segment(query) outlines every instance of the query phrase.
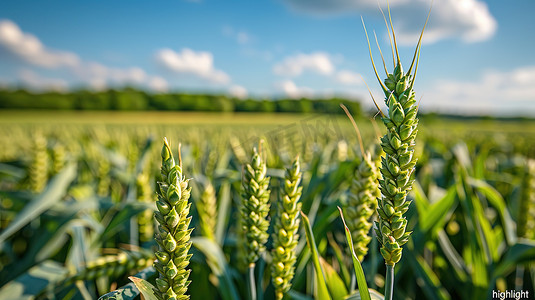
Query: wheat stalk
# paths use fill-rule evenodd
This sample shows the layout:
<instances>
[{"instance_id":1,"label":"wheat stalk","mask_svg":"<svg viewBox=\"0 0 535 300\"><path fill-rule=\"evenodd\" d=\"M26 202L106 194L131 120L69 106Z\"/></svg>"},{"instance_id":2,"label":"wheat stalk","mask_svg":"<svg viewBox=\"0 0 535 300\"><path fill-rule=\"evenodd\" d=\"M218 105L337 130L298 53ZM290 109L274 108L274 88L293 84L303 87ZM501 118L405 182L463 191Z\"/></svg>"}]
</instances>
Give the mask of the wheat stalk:
<instances>
[{"instance_id":1,"label":"wheat stalk","mask_svg":"<svg viewBox=\"0 0 535 300\"><path fill-rule=\"evenodd\" d=\"M197 208L200 220L200 227L202 235L210 239L215 240L215 232L217 217L217 200L215 190L212 184L207 180L204 190L197 205Z\"/></svg>"},{"instance_id":2,"label":"wheat stalk","mask_svg":"<svg viewBox=\"0 0 535 300\"><path fill-rule=\"evenodd\" d=\"M65 165L66 159L66 150L64 146L58 142L59 143L56 143L52 149L52 174L57 174L62 170Z\"/></svg>"},{"instance_id":3,"label":"wheat stalk","mask_svg":"<svg viewBox=\"0 0 535 300\"><path fill-rule=\"evenodd\" d=\"M412 177L416 160L414 156L414 149L418 123L417 114L418 109L413 88L417 69L423 31L420 36L409 70L405 73L399 58L395 36L391 20L390 21L395 50L393 57L395 64L393 72L389 73L385 66L387 78L382 82L377 72L371 53L371 49L368 38L368 44L373 67L377 78L385 95L385 103L389 109L387 114L382 113L382 120L387 129L387 133L381 138L381 146L385 154L381 162L380 172L383 177L379 182L382 195L378 200L378 212L380 219L376 224L376 228L381 248L381 252L387 265L393 266L400 260L402 251L401 247L409 240L410 232L405 232L407 221L403 215L407 210L410 204L407 200L407 195L411 188L414 180Z\"/></svg>"},{"instance_id":4,"label":"wheat stalk","mask_svg":"<svg viewBox=\"0 0 535 300\"><path fill-rule=\"evenodd\" d=\"M138 227L140 235L140 241L143 243L150 241L154 235L154 226L153 209L146 209L138 215L137 222L138 220ZM145 172L141 172L136 178L136 189L137 199L139 202L150 203L153 201L153 191L150 182L150 176Z\"/></svg>"},{"instance_id":5,"label":"wheat stalk","mask_svg":"<svg viewBox=\"0 0 535 300\"><path fill-rule=\"evenodd\" d=\"M372 226L372 218L377 208L377 198L380 194L378 184L379 172L374 163L369 152L365 152L361 159L362 159L355 171L350 190L350 194L348 199L344 206L344 214L347 219L347 224L352 236L354 250L360 262L368 252L368 245L372 239L369 233Z\"/></svg>"},{"instance_id":6,"label":"wheat stalk","mask_svg":"<svg viewBox=\"0 0 535 300\"><path fill-rule=\"evenodd\" d=\"M268 232L269 222L267 218L270 208L269 199L270 195L269 184L270 178L266 176L267 168L258 151L254 147L252 162L246 165L244 171L242 188L243 188L241 209L242 219L242 229L245 234L245 242L244 246L248 265L253 268L261 253L265 252L265 244L268 238Z\"/></svg>"},{"instance_id":7,"label":"wheat stalk","mask_svg":"<svg viewBox=\"0 0 535 300\"><path fill-rule=\"evenodd\" d=\"M81 269L70 273L64 282L67 285L79 280L94 280L106 276L116 278L130 271L137 269L142 269L151 265L153 261L153 254L146 251L122 251L117 254L104 256L98 258L87 262Z\"/></svg>"},{"instance_id":8,"label":"wheat stalk","mask_svg":"<svg viewBox=\"0 0 535 300\"><path fill-rule=\"evenodd\" d=\"M301 204L299 201L302 191L300 184L302 177L300 170L299 158L296 158L291 167L287 169L281 198L277 203L277 210L278 214L275 220L273 237L273 244L272 257L273 259L271 271L272 275L272 281L275 288L276 299L280 300L291 287L291 282L294 276L296 258L295 249L297 245L299 237L298 232L300 220L299 215L301 208Z\"/></svg>"},{"instance_id":9,"label":"wheat stalk","mask_svg":"<svg viewBox=\"0 0 535 300\"><path fill-rule=\"evenodd\" d=\"M127 166L127 171L130 173L134 173L139 159L139 147L136 141L129 141L129 145L126 150Z\"/></svg>"},{"instance_id":10,"label":"wheat stalk","mask_svg":"<svg viewBox=\"0 0 535 300\"><path fill-rule=\"evenodd\" d=\"M369 233L372 226L372 221L377 205L377 199L380 195L377 181L380 177L376 161L372 160L372 157L369 151L365 151L360 131L357 124L348 110L342 103L341 106L350 120L357 135L361 156L361 160L354 172L354 177L350 189L349 198L343 204L343 210L348 220L346 224L351 234L353 243L353 252L361 262L368 251L368 245L372 239Z\"/></svg>"},{"instance_id":11,"label":"wheat stalk","mask_svg":"<svg viewBox=\"0 0 535 300\"><path fill-rule=\"evenodd\" d=\"M48 174L49 160L47 150L47 141L41 132L37 132L33 140L33 156L31 164L29 170L30 190L37 193L42 191L45 187L47 183L48 179Z\"/></svg>"},{"instance_id":12,"label":"wheat stalk","mask_svg":"<svg viewBox=\"0 0 535 300\"><path fill-rule=\"evenodd\" d=\"M519 208L519 215L517 227L517 236L531 239L535 239L535 221L532 216L535 215L535 159L527 159L523 178L521 198Z\"/></svg>"},{"instance_id":13,"label":"wheat stalk","mask_svg":"<svg viewBox=\"0 0 535 300\"><path fill-rule=\"evenodd\" d=\"M159 189L157 205L158 211L155 212L155 217L159 224L156 236L156 240L159 245L159 250L155 253L157 258L154 264L159 273L159 278L156 279L156 286L155 293L160 300L177 299L189 299L189 295L186 294L189 283L188 278L191 271L186 268L192 255L188 253L191 246L190 236L193 229L189 229L189 225L191 221L189 214L191 203L187 202L190 196L190 189L188 186L188 181L184 176L182 172L181 160L180 157L178 166L174 159L169 145L166 138L164 140L164 145L161 152L162 162L161 170L162 180L159 184Z\"/></svg>"},{"instance_id":14,"label":"wheat stalk","mask_svg":"<svg viewBox=\"0 0 535 300\"><path fill-rule=\"evenodd\" d=\"M380 170L382 177L379 181L380 190L382 195L378 199L378 209L379 221L375 222L375 229L381 247L380 251L385 261L386 269L385 299L392 300L394 273L394 265L400 261L402 254L402 247L409 239L411 233L406 231L407 219L403 216L409 207L411 201L407 200L407 194L411 190L414 179L413 174L416 161L414 154L415 140L417 132L418 120L417 116L418 108L413 89L418 65L422 39L429 15L420 35L409 70L404 72L400 59L389 7L388 8L389 21L392 37L391 41L392 55L395 66L392 74L388 71L380 50L383 65L387 76L383 83L375 66L368 36L363 20L363 24L366 35L370 56L375 74L385 95L385 103L388 108L387 114L383 113L375 103L381 114L383 123L387 127L387 132L381 139L381 146L386 155L382 158ZM388 29L388 23L385 16L384 18Z\"/></svg>"},{"instance_id":15,"label":"wheat stalk","mask_svg":"<svg viewBox=\"0 0 535 300\"><path fill-rule=\"evenodd\" d=\"M111 166L109 160L105 157L101 157L98 161L97 180L98 178L97 191L97 195L103 197L107 197L110 193L110 189L111 183L110 172Z\"/></svg>"},{"instance_id":16,"label":"wheat stalk","mask_svg":"<svg viewBox=\"0 0 535 300\"><path fill-rule=\"evenodd\" d=\"M267 232L269 227L269 222L267 218L270 210L270 202L269 204L270 192L269 187L270 177L266 177L267 168L259 152L255 147L251 163L246 165L243 172L242 185L242 200L240 210L240 225L244 242L242 246L248 268L248 287L251 300L256 300L256 282L254 274L255 263L266 250L265 245L269 236Z\"/></svg>"},{"instance_id":17,"label":"wheat stalk","mask_svg":"<svg viewBox=\"0 0 535 300\"><path fill-rule=\"evenodd\" d=\"M535 221L532 216L535 215L535 159L526 158L526 166L523 166L523 172L521 188L522 188L520 202L518 206L517 236L522 238L535 239ZM517 265L516 268L515 289L520 290L523 288L524 284L525 265Z\"/></svg>"}]
</instances>

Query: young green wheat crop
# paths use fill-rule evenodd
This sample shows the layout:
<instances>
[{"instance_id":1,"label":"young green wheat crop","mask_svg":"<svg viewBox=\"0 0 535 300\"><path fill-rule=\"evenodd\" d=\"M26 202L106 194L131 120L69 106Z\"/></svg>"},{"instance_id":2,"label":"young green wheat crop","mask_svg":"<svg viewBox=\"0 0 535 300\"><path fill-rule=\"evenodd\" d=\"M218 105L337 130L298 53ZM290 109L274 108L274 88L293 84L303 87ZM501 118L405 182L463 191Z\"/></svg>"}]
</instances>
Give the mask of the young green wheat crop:
<instances>
[{"instance_id":1,"label":"young green wheat crop","mask_svg":"<svg viewBox=\"0 0 535 300\"><path fill-rule=\"evenodd\" d=\"M189 229L189 225L191 221L191 216L188 216L191 203L188 202L190 195L190 189L188 186L188 181L183 174L180 159L178 165L174 160L171 149L165 138L163 147L161 152L162 162L161 170L162 180L159 184L159 191L157 205L158 211L154 214L159 224L156 239L159 245L159 250L156 254L157 259L154 264L159 273L159 278L156 279L156 294L161 300L178 299L190 299L186 294L189 283L188 278L191 271L187 269L191 255L188 253L191 246L190 235L193 229Z\"/></svg>"}]
</instances>

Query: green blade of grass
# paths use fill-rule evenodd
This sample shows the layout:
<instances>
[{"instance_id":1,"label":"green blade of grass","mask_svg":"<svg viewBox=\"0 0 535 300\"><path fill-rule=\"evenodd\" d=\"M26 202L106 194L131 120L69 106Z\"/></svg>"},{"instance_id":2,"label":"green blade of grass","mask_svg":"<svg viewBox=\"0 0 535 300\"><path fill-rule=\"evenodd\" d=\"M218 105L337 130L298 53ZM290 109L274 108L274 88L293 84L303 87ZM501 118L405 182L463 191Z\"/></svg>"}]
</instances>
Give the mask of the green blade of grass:
<instances>
[{"instance_id":1,"label":"green blade of grass","mask_svg":"<svg viewBox=\"0 0 535 300\"><path fill-rule=\"evenodd\" d=\"M74 223L70 230L69 229L72 241L72 244L67 255L66 262L66 266L74 268L77 270L81 270L88 260L88 257L95 254L93 249L89 249L90 238L83 225L80 221L79 223ZM96 295L90 295L89 289L87 287L85 282L80 281L75 283L81 294L86 300L90 299L94 299Z\"/></svg>"},{"instance_id":2,"label":"green blade of grass","mask_svg":"<svg viewBox=\"0 0 535 300\"><path fill-rule=\"evenodd\" d=\"M228 265L224 254L220 246L216 242L205 237L193 237L191 240L193 246L203 253L206 257L206 261L213 273L219 280L218 290L223 300L239 300L240 298L232 279L231 271Z\"/></svg>"},{"instance_id":3,"label":"green blade of grass","mask_svg":"<svg viewBox=\"0 0 535 300\"><path fill-rule=\"evenodd\" d=\"M426 295L430 299L451 299L451 297L441 283L438 276L435 274L431 268L423 258L423 257L419 255L415 255L413 251L406 251L407 259L411 262L410 265L413 269L416 275L416 277L420 279L421 284L419 284ZM420 281L416 281L417 283Z\"/></svg>"},{"instance_id":4,"label":"green blade of grass","mask_svg":"<svg viewBox=\"0 0 535 300\"><path fill-rule=\"evenodd\" d=\"M136 216L142 212L147 209L154 209L153 205L147 203L141 202L122 202L114 205L108 210L108 213L113 213L113 216L110 221L104 229L100 236L98 240L105 240L109 239L122 230L128 224L128 220Z\"/></svg>"},{"instance_id":5,"label":"green blade of grass","mask_svg":"<svg viewBox=\"0 0 535 300\"><path fill-rule=\"evenodd\" d=\"M460 255L456 250L449 239L445 231L441 229L438 232L438 241L441 248L445 256L454 270L457 276L462 282L467 282L469 275L469 271L464 261Z\"/></svg>"},{"instance_id":6,"label":"green blade of grass","mask_svg":"<svg viewBox=\"0 0 535 300\"><path fill-rule=\"evenodd\" d=\"M227 230L228 222L229 211L232 204L231 197L231 188L230 183L225 182L221 184L221 186L218 197L218 215L215 235L216 239L219 244L223 244L224 239L226 230Z\"/></svg>"},{"instance_id":7,"label":"green blade of grass","mask_svg":"<svg viewBox=\"0 0 535 300\"><path fill-rule=\"evenodd\" d=\"M329 291L332 296L333 300L343 300L347 296L348 292L344 283L338 274L333 267L320 256L319 258L321 266L325 272L326 282Z\"/></svg>"},{"instance_id":8,"label":"green blade of grass","mask_svg":"<svg viewBox=\"0 0 535 300\"><path fill-rule=\"evenodd\" d=\"M352 257L355 270L355 273L357 281L359 293L362 300L371 300L370 294L368 289L365 276L361 265L354 251L352 239L350 231L345 222L344 216L342 211L340 207L338 207L339 212L342 219L345 231L347 242L349 246Z\"/></svg>"},{"instance_id":9,"label":"green blade of grass","mask_svg":"<svg viewBox=\"0 0 535 300\"><path fill-rule=\"evenodd\" d=\"M384 295L373 289L369 289L371 300L384 300ZM358 291L354 293L345 298L345 300L360 300L362 299L361 296Z\"/></svg>"},{"instance_id":10,"label":"green blade of grass","mask_svg":"<svg viewBox=\"0 0 535 300\"><path fill-rule=\"evenodd\" d=\"M417 211L419 216L420 216L420 220L425 216L427 211L428 211L430 205L430 201L429 200L425 194L419 182L416 180L413 185L413 189L414 199L416 206Z\"/></svg>"},{"instance_id":11,"label":"green blade of grass","mask_svg":"<svg viewBox=\"0 0 535 300\"><path fill-rule=\"evenodd\" d=\"M46 289L59 282L66 276L68 272L67 269L57 262L51 260L47 260L29 269L28 272L18 277L0 288L0 299L4 300L21 299L34 299L36 295L43 293Z\"/></svg>"},{"instance_id":12,"label":"green blade of grass","mask_svg":"<svg viewBox=\"0 0 535 300\"><path fill-rule=\"evenodd\" d=\"M312 253L312 258L313 262L316 272L316 282L317 292L316 299L322 299L328 300L332 299L328 291L328 290L323 270L320 263L319 254L316 246L314 237L310 223L308 217L302 212L301 212L303 223L305 229L307 242Z\"/></svg>"},{"instance_id":13,"label":"green blade of grass","mask_svg":"<svg viewBox=\"0 0 535 300\"><path fill-rule=\"evenodd\" d=\"M137 288L135 284L132 282L121 287L114 291L108 293L101 296L98 300L130 300L139 299L138 294L139 296L140 292ZM156 271L152 266L147 268L134 275L134 277L139 278L146 280L150 280L150 278L156 277Z\"/></svg>"},{"instance_id":14,"label":"green blade of grass","mask_svg":"<svg viewBox=\"0 0 535 300\"><path fill-rule=\"evenodd\" d=\"M302 294L292 289L288 293L290 297L290 299L295 300L314 300L312 297L304 294Z\"/></svg>"},{"instance_id":15,"label":"green blade of grass","mask_svg":"<svg viewBox=\"0 0 535 300\"><path fill-rule=\"evenodd\" d=\"M136 176L137 175L142 172L143 168L150 157L150 151L154 140L150 135L145 141L144 145L142 149L135 167L136 172Z\"/></svg>"},{"instance_id":16,"label":"green blade of grass","mask_svg":"<svg viewBox=\"0 0 535 300\"><path fill-rule=\"evenodd\" d=\"M424 214L420 218L420 228L424 234L430 232L434 236L438 229L444 228L444 225L447 221L445 217L449 214L445 212L451 211L455 209L455 202L456 190L455 186L451 186L448 190L445 196L441 199L427 207L426 206ZM419 215L421 212L419 209Z\"/></svg>"},{"instance_id":17,"label":"green blade of grass","mask_svg":"<svg viewBox=\"0 0 535 300\"><path fill-rule=\"evenodd\" d=\"M517 243L508 249L500 262L494 270L493 275L496 278L510 274L514 270L517 265L526 263L531 262L535 259L535 242L531 240L524 239L520 239Z\"/></svg>"},{"instance_id":18,"label":"green blade of grass","mask_svg":"<svg viewBox=\"0 0 535 300\"><path fill-rule=\"evenodd\" d=\"M474 203L474 209L475 215L474 217L477 221L479 226L479 230L481 237L484 241L487 247L489 258L491 263L498 259L500 254L498 249L499 245L503 240L503 236L497 236L501 239L499 241L496 237L495 230L493 230L492 226L489 221L485 214L478 197L476 197ZM496 230L500 229L499 226Z\"/></svg>"},{"instance_id":19,"label":"green blade of grass","mask_svg":"<svg viewBox=\"0 0 535 300\"><path fill-rule=\"evenodd\" d=\"M52 206L61 199L66 192L69 185L74 179L76 175L76 164L72 163L66 167L50 181L45 190L24 207L24 208L0 235L0 245L9 237Z\"/></svg>"},{"instance_id":20,"label":"green blade of grass","mask_svg":"<svg viewBox=\"0 0 535 300\"><path fill-rule=\"evenodd\" d=\"M344 256L342 250L336 242L332 236L332 234L328 234L328 240L329 244L334 252L336 258L338 262L340 269L341 275L345 283L345 287L349 287L351 283L351 277L345 263L344 262Z\"/></svg>"},{"instance_id":21,"label":"green blade of grass","mask_svg":"<svg viewBox=\"0 0 535 300\"><path fill-rule=\"evenodd\" d=\"M510 214L504 199L500 193L486 182L477 179L469 178L468 181L476 190L482 193L490 203L495 207L497 212L500 217L501 222L504 229L505 239L506 237L507 244L511 246L515 243L516 234L515 233L515 224Z\"/></svg>"},{"instance_id":22,"label":"green blade of grass","mask_svg":"<svg viewBox=\"0 0 535 300\"><path fill-rule=\"evenodd\" d=\"M141 293L144 296L145 300L158 300L158 299L154 293L155 288L152 284L147 281L143 279L132 276L128 277L135 285Z\"/></svg>"}]
</instances>

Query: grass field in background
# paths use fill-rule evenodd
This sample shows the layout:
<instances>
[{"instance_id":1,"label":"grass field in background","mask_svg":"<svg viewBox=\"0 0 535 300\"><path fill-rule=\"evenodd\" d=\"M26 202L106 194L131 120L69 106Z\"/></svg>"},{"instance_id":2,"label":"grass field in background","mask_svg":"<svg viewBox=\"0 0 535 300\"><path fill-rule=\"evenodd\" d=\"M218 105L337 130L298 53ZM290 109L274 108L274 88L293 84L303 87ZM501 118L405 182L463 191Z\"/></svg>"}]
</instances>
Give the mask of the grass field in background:
<instances>
[{"instance_id":1,"label":"grass field in background","mask_svg":"<svg viewBox=\"0 0 535 300\"><path fill-rule=\"evenodd\" d=\"M235 125L252 126L259 125L280 126L312 120L316 118L333 118L342 126L350 126L349 121L345 115L273 113L221 113L199 112L172 112L154 111L132 112L94 111L60 111L38 110L0 110L0 124L63 124L112 125L130 125L134 124L145 125L206 125L231 126ZM489 119L453 119L437 117L429 118L424 117L421 121L422 126L421 130L426 130L426 127L432 130L446 130L454 132L478 131L495 132L535 132L535 120L511 120ZM368 127L370 123L368 118L356 118L359 126ZM380 123L380 117L376 117L376 121Z\"/></svg>"}]
</instances>

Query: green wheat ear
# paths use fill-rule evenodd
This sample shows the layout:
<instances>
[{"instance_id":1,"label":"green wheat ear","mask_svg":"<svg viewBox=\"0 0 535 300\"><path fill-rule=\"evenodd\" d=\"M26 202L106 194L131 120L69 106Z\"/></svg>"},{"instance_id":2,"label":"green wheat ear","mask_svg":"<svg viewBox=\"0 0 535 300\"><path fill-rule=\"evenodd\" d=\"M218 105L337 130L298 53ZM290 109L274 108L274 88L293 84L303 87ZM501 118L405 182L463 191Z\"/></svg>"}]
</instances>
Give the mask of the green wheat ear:
<instances>
[{"instance_id":1,"label":"green wheat ear","mask_svg":"<svg viewBox=\"0 0 535 300\"><path fill-rule=\"evenodd\" d=\"M35 134L33 141L32 161L29 170L30 190L37 193L41 192L46 186L48 179L49 158L47 151L47 140L43 134L40 131Z\"/></svg>"},{"instance_id":2,"label":"green wheat ear","mask_svg":"<svg viewBox=\"0 0 535 300\"><path fill-rule=\"evenodd\" d=\"M296 258L295 249L297 245L299 237L298 232L300 220L299 215L301 204L299 201L302 191L300 184L302 177L300 170L299 158L296 158L291 167L287 169L281 198L277 203L277 216L275 219L273 238L273 246L272 255L273 259L272 266L272 281L275 288L276 299L283 299L284 294L290 290L291 286L291 282L294 276Z\"/></svg>"},{"instance_id":3,"label":"green wheat ear","mask_svg":"<svg viewBox=\"0 0 535 300\"><path fill-rule=\"evenodd\" d=\"M251 164L247 164L244 169L242 186L243 190L241 208L241 228L244 234L245 242L243 246L245 249L246 260L249 267L253 267L261 254L265 251L265 244L268 238L269 221L267 219L269 213L270 207L269 199L270 195L269 184L270 178L266 176L267 168L258 151L254 147L252 160Z\"/></svg>"},{"instance_id":4,"label":"green wheat ear","mask_svg":"<svg viewBox=\"0 0 535 300\"><path fill-rule=\"evenodd\" d=\"M409 240L410 232L406 232L407 219L402 215L407 211L411 201L407 201L407 194L411 190L414 179L413 174L416 161L414 154L415 141L418 123L417 113L418 109L413 88L418 65L421 43L425 25L420 35L410 67L405 74L400 60L393 25L390 17L390 25L393 40L392 49L392 54L395 66L393 72L389 73L382 58L383 64L387 77L383 83L379 76L373 60L370 43L366 32L371 60L375 74L385 94L385 103L388 108L387 114L381 113L383 122L387 129L387 133L381 138L381 146L386 155L382 158L380 170L382 177L379 181L382 196L378 198L378 209L379 221L375 222L378 239L381 245L381 252L387 266L394 266L402 257L402 246Z\"/></svg>"},{"instance_id":5,"label":"green wheat ear","mask_svg":"<svg viewBox=\"0 0 535 300\"><path fill-rule=\"evenodd\" d=\"M134 270L142 269L152 264L153 254L148 251L122 251L114 255L107 255L88 262L79 270L70 272L64 282L67 285L75 282L79 280L89 281L108 276L114 279L118 277Z\"/></svg>"},{"instance_id":6,"label":"green wheat ear","mask_svg":"<svg viewBox=\"0 0 535 300\"><path fill-rule=\"evenodd\" d=\"M159 224L156 236L156 240L159 245L159 250L155 253L157 258L154 264L159 273L159 278L156 279L156 284L155 293L160 300L178 299L189 299L190 296L186 294L189 283L188 278L191 271L187 269L192 254L188 254L191 245L190 236L193 229L189 229L189 225L192 217L188 216L191 204L188 200L190 196L190 189L188 186L188 181L184 176L182 172L181 160L176 164L172 154L171 149L166 139L164 139L164 145L161 152L162 162L161 170L162 180L159 184L159 189L157 205L158 211L155 212L155 217Z\"/></svg>"},{"instance_id":7,"label":"green wheat ear","mask_svg":"<svg viewBox=\"0 0 535 300\"><path fill-rule=\"evenodd\" d=\"M380 195L378 184L379 172L369 152L365 152L362 159L355 171L348 200L344 208L344 214L347 219L347 224L352 236L354 250L360 262L368 252L368 245L371 241L371 237L369 233L372 226L372 218L377 208L377 199Z\"/></svg>"},{"instance_id":8,"label":"green wheat ear","mask_svg":"<svg viewBox=\"0 0 535 300\"><path fill-rule=\"evenodd\" d=\"M109 195L110 191L111 182L110 173L111 166L109 161L107 157L102 157L98 160L97 181L98 179L97 188L97 194L102 197L105 197Z\"/></svg>"},{"instance_id":9,"label":"green wheat ear","mask_svg":"<svg viewBox=\"0 0 535 300\"><path fill-rule=\"evenodd\" d=\"M200 200L197 204L197 208L200 220L200 227L202 235L212 240L215 240L216 225L217 217L217 202L216 191L208 179L205 184L204 190L200 198Z\"/></svg>"},{"instance_id":10,"label":"green wheat ear","mask_svg":"<svg viewBox=\"0 0 535 300\"><path fill-rule=\"evenodd\" d=\"M376 162L369 151L365 151L360 131L355 121L350 113L344 105L340 105L350 120L356 132L361 154L361 160L355 170L347 201L343 202L343 210L347 220L346 224L351 234L354 252L358 259L362 261L364 257L368 252L368 245L371 241L371 237L369 233L372 226L372 221L377 205L377 199L380 195L378 184L378 180L380 175Z\"/></svg>"},{"instance_id":11,"label":"green wheat ear","mask_svg":"<svg viewBox=\"0 0 535 300\"><path fill-rule=\"evenodd\" d=\"M138 221L139 234L139 238L142 243L148 242L154 237L153 213L153 209L146 209L138 215L137 221ZM138 202L152 203L153 199L153 190L150 183L150 179L149 175L145 172L141 172L136 178L136 194Z\"/></svg>"},{"instance_id":12,"label":"green wheat ear","mask_svg":"<svg viewBox=\"0 0 535 300\"><path fill-rule=\"evenodd\" d=\"M535 215L535 160L531 159L527 159L524 171L523 177L521 197L518 214L519 216L517 224L517 236L531 239L535 239L535 221L532 216Z\"/></svg>"},{"instance_id":13,"label":"green wheat ear","mask_svg":"<svg viewBox=\"0 0 535 300\"><path fill-rule=\"evenodd\" d=\"M66 163L66 150L64 146L60 143L56 142L52 149L52 173L53 175L57 174L62 170Z\"/></svg>"}]
</instances>

